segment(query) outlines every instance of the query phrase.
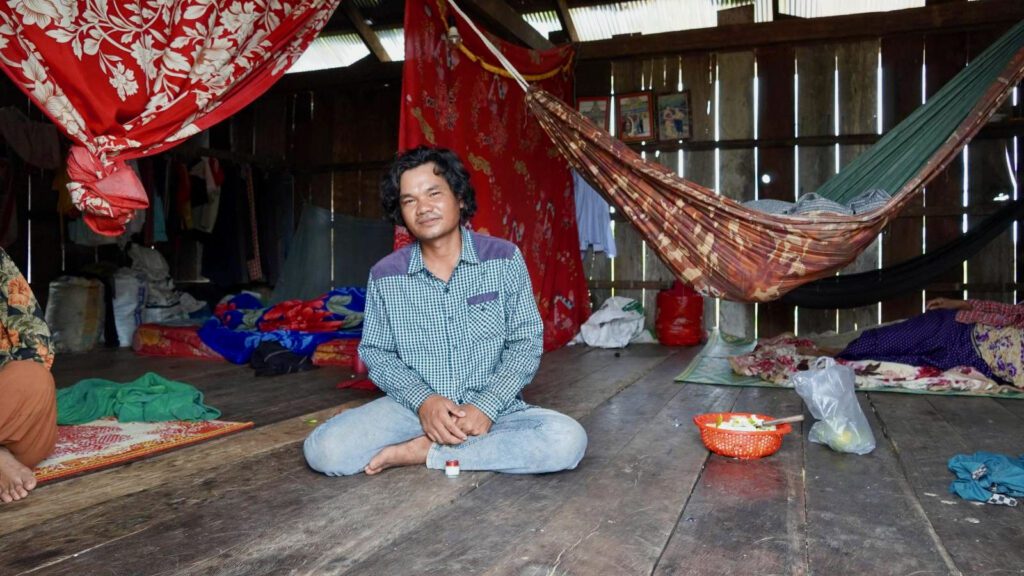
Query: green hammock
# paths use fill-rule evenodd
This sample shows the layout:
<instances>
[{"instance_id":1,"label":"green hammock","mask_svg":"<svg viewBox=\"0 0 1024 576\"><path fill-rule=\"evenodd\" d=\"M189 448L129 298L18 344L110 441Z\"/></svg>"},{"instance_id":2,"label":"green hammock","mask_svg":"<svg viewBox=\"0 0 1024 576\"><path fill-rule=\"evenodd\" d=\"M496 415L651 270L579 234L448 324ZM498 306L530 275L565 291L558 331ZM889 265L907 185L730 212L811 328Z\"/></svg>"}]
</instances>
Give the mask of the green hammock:
<instances>
[{"instance_id":1,"label":"green hammock","mask_svg":"<svg viewBox=\"0 0 1024 576\"><path fill-rule=\"evenodd\" d=\"M768 214L742 205L707 188L681 178L663 166L644 161L637 153L589 122L575 110L538 88L528 87L528 106L565 158L633 224L670 270L705 294L740 301L771 301L808 282L833 275L866 248L889 222L923 187L950 163L1024 75L1024 22L1017 24L920 107L816 192L824 198L843 203L871 189L885 189L893 198L882 207L852 216L821 212L793 216Z\"/></svg>"},{"instance_id":2,"label":"green hammock","mask_svg":"<svg viewBox=\"0 0 1024 576\"><path fill-rule=\"evenodd\" d=\"M983 102L996 86L997 79L1006 71L1007 65L1024 44L1024 20L997 40L916 110L888 132L875 144L829 180L817 191L819 195L844 204L864 190L880 188L894 194L899 191L912 191L905 188L922 170L935 153L949 140L962 145L970 138L958 137L957 130L979 102ZM978 118L978 128L984 123L985 118ZM994 111L998 102L994 102L990 110Z\"/></svg>"},{"instance_id":3,"label":"green hammock","mask_svg":"<svg viewBox=\"0 0 1024 576\"><path fill-rule=\"evenodd\" d=\"M1024 21L1016 25L974 60L924 104L817 191L820 196L843 203L867 191L882 188L893 198L880 208L849 216L822 212L796 216L768 214L754 210L701 185L685 180L664 166L646 162L640 155L582 116L579 112L538 87L531 87L456 4L448 2L526 93L529 109L566 160L630 221L670 270L704 294L738 301L771 301L808 282L834 275L868 246L895 215L957 156L960 150L977 132L1024 75Z\"/></svg>"}]
</instances>

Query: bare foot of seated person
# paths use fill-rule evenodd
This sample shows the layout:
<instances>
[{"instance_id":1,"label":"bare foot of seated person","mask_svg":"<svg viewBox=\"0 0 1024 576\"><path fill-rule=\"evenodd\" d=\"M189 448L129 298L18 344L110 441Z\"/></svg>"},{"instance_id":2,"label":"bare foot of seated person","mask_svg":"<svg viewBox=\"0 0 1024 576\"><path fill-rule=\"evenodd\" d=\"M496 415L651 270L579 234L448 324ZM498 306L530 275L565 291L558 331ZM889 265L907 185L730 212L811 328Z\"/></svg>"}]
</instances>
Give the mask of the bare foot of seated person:
<instances>
[{"instance_id":1,"label":"bare foot of seated person","mask_svg":"<svg viewBox=\"0 0 1024 576\"><path fill-rule=\"evenodd\" d=\"M36 487L36 480L32 471L13 456L6 448L0 447L0 502L9 503L28 497L28 492Z\"/></svg>"},{"instance_id":2,"label":"bare foot of seated person","mask_svg":"<svg viewBox=\"0 0 1024 576\"><path fill-rule=\"evenodd\" d=\"M428 452L432 443L426 436L420 436L404 443L385 447L375 456L371 460L364 470L366 475L373 475L392 467L415 465L421 465L426 463Z\"/></svg>"}]
</instances>

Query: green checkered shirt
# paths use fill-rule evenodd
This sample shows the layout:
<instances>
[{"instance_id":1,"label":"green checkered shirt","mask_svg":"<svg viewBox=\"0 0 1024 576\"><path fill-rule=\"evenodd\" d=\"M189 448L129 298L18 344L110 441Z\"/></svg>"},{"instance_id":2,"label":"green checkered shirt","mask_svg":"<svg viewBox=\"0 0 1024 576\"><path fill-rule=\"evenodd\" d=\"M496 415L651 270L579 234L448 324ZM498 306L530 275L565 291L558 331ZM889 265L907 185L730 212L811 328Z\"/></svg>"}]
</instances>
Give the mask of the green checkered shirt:
<instances>
[{"instance_id":1,"label":"green checkered shirt","mask_svg":"<svg viewBox=\"0 0 1024 576\"><path fill-rule=\"evenodd\" d=\"M418 242L385 257L372 268L368 284L363 334L358 353L369 369L371 381L397 401L415 412L431 394L440 394L459 404L473 404L493 421L502 415L527 408L519 393L531 381L539 365L543 349L543 325L532 292L529 275L522 255L514 243L470 232L462 228L462 254L447 284L426 270Z\"/></svg>"}]
</instances>

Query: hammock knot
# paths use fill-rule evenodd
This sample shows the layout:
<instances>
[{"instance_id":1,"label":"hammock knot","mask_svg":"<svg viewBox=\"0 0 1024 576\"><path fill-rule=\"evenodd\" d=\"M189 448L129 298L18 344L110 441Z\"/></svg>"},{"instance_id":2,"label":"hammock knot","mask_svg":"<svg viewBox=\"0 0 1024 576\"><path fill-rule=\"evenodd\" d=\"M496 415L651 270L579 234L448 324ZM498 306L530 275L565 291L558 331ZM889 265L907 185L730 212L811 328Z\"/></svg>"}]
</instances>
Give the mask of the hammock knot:
<instances>
[{"instance_id":1,"label":"hammock knot","mask_svg":"<svg viewBox=\"0 0 1024 576\"><path fill-rule=\"evenodd\" d=\"M121 234L137 209L142 209L148 207L148 198L141 182L133 170L122 160L105 163L83 146L72 146L67 162L67 172L70 181L67 185L73 204L81 211L86 222L97 233L109 236L116 236Z\"/></svg>"}]
</instances>

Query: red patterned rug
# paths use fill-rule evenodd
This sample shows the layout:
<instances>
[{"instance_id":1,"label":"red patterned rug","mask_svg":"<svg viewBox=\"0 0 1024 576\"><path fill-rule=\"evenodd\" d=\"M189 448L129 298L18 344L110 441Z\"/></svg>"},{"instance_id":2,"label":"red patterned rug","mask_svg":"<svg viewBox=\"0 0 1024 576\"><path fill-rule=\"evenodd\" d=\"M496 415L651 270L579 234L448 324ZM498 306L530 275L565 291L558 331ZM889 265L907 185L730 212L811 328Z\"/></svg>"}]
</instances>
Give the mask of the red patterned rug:
<instances>
[{"instance_id":1,"label":"red patterned rug","mask_svg":"<svg viewBox=\"0 0 1024 576\"><path fill-rule=\"evenodd\" d=\"M57 444L53 452L35 468L35 476L40 483L100 469L135 460L171 449L193 444L252 427L253 422L231 422L214 420L193 422L181 421L155 422L119 422L111 417L80 425L59 427Z\"/></svg>"}]
</instances>

